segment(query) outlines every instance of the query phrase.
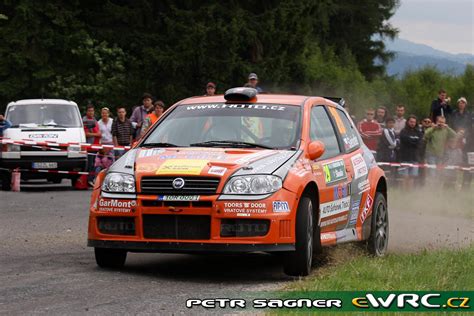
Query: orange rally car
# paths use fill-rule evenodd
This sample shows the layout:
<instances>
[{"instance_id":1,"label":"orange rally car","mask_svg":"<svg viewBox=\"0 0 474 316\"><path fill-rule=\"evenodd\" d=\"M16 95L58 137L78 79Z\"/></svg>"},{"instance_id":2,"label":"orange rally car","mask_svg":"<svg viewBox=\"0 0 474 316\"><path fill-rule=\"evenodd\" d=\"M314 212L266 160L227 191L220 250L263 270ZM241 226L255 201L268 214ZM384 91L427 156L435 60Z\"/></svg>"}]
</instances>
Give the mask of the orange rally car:
<instances>
[{"instance_id":1,"label":"orange rally car","mask_svg":"<svg viewBox=\"0 0 474 316\"><path fill-rule=\"evenodd\" d=\"M310 272L313 258L322 252L322 247L352 241L365 242L370 253L380 256L386 252L388 237L387 186L383 171L378 167L372 154L363 143L353 123L343 107L332 98L285 95L259 94L253 88L232 88L224 96L196 97L183 100L172 106L135 146L105 171L99 174L91 197L88 237L88 246L94 247L97 264L106 268L123 266L128 252L174 252L178 253L213 252L233 253L256 252L282 253L285 274L304 276Z\"/></svg>"}]
</instances>

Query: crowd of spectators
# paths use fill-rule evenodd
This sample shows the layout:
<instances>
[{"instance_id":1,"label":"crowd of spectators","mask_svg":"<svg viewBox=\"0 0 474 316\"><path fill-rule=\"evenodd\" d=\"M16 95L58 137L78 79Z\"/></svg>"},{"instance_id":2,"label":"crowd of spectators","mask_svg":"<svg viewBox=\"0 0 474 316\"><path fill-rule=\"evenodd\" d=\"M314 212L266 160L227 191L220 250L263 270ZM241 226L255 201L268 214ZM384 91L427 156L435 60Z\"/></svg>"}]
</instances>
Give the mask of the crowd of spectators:
<instances>
[{"instance_id":1,"label":"crowd of spectators","mask_svg":"<svg viewBox=\"0 0 474 316\"><path fill-rule=\"evenodd\" d=\"M466 109L468 102L463 96L457 100L455 110L450 104L450 100L445 90L440 89L437 98L432 102L429 115L419 120L415 115L405 116L405 106L400 104L395 107L395 117L391 116L389 110L385 107L366 110L366 117L357 124L361 136L367 147L375 153L378 162L399 163L408 163L412 165L394 168L389 166L385 167L387 173L394 179L400 180L405 188L410 189L417 183L424 184L426 174L431 181L443 181L446 186L451 186L458 182L465 186L470 185L472 174L468 172L459 172L444 169L442 173L434 168L420 169L420 165L425 163L430 165L457 166L468 165L468 152L474 152L474 132L473 128L474 120L473 114ZM458 181L458 177L463 179Z\"/></svg>"}]
</instances>

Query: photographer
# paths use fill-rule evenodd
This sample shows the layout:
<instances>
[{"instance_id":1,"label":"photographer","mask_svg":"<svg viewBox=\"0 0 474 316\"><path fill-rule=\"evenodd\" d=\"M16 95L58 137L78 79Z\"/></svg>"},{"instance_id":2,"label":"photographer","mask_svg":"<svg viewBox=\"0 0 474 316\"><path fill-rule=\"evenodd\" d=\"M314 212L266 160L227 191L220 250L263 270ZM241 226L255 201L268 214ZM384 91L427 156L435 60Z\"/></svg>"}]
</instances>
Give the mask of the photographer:
<instances>
[{"instance_id":1,"label":"photographer","mask_svg":"<svg viewBox=\"0 0 474 316\"><path fill-rule=\"evenodd\" d=\"M452 112L452 110L449 104L451 98L447 97L447 93L444 89L440 89L438 94L438 98L432 102L431 106L430 115L432 121L434 122L438 116L442 116L448 119Z\"/></svg>"},{"instance_id":2,"label":"photographer","mask_svg":"<svg viewBox=\"0 0 474 316\"><path fill-rule=\"evenodd\" d=\"M424 136L424 139L426 143L426 162L429 164L438 164L442 163L445 152L446 145L449 140L457 136L456 132L449 127L446 123L446 118L442 116L436 116L436 123L434 126L427 129ZM430 169L429 174L433 177L436 173L436 169Z\"/></svg>"}]
</instances>

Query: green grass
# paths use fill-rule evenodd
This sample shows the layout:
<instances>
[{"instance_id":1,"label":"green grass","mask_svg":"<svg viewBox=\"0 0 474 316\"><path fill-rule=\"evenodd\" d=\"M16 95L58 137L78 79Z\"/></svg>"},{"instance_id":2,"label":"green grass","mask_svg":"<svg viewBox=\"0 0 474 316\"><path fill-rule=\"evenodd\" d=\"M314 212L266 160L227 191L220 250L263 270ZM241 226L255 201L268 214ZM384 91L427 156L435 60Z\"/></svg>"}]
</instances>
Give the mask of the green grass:
<instances>
[{"instance_id":1,"label":"green grass","mask_svg":"<svg viewBox=\"0 0 474 316\"><path fill-rule=\"evenodd\" d=\"M472 270L474 259L474 244L464 249L425 251L414 254L390 254L382 258L375 258L367 256L364 251L353 245L345 245L330 249L326 264L321 267L314 268L312 274L308 277L290 284L283 290L310 291L326 291L385 290L389 291L394 290L441 290L445 291L454 290L474 290L474 274Z\"/></svg>"}]
</instances>

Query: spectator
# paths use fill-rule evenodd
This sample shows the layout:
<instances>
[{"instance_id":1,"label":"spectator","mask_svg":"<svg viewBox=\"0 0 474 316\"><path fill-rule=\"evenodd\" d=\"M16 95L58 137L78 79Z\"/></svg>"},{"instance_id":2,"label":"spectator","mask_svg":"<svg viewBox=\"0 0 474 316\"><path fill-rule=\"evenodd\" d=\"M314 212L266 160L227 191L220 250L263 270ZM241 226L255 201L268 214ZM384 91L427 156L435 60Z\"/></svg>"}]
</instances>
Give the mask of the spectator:
<instances>
[{"instance_id":1,"label":"spectator","mask_svg":"<svg viewBox=\"0 0 474 316\"><path fill-rule=\"evenodd\" d=\"M443 116L438 116L436 119L436 123L434 126L427 129L424 136L424 140L426 141L426 162L429 164L438 164L442 163L444 155L445 147L448 140L457 136L455 131L450 128L446 123L446 118ZM430 175L434 176L437 170L430 169Z\"/></svg>"},{"instance_id":2,"label":"spectator","mask_svg":"<svg viewBox=\"0 0 474 316\"><path fill-rule=\"evenodd\" d=\"M420 126L419 124L418 129L423 136L423 139L420 145L419 152L419 159L420 163L425 161L426 143L424 139L424 135L427 129L433 126L431 119L429 117L425 117L424 119L420 121ZM426 173L426 168L421 168L419 171L419 175L418 179L420 185L424 185L425 181Z\"/></svg>"},{"instance_id":3,"label":"spectator","mask_svg":"<svg viewBox=\"0 0 474 316\"><path fill-rule=\"evenodd\" d=\"M12 126L11 122L5 119L3 115L0 114L0 139L3 138L3 133L4 131Z\"/></svg>"},{"instance_id":4,"label":"spectator","mask_svg":"<svg viewBox=\"0 0 474 316\"><path fill-rule=\"evenodd\" d=\"M115 146L127 146L131 145L133 137L133 129L131 121L126 117L126 111L125 107L121 106L117 108L117 119L113 120L112 129L113 141ZM123 150L116 150L114 155L118 158L126 152Z\"/></svg>"},{"instance_id":5,"label":"spectator","mask_svg":"<svg viewBox=\"0 0 474 316\"><path fill-rule=\"evenodd\" d=\"M401 104L399 105L397 105L396 109L395 128L394 126L395 134L398 136L403 128L405 128L406 124L406 119L404 118L405 110L405 106Z\"/></svg>"},{"instance_id":6,"label":"spectator","mask_svg":"<svg viewBox=\"0 0 474 316\"><path fill-rule=\"evenodd\" d=\"M388 115L386 107L382 106L379 106L376 111L375 120L379 123L382 128L385 128L386 122L387 117Z\"/></svg>"},{"instance_id":7,"label":"spectator","mask_svg":"<svg viewBox=\"0 0 474 316\"><path fill-rule=\"evenodd\" d=\"M95 169L95 173L98 174L101 170L106 169L110 167L114 161L113 156L110 155L111 150L109 149L101 149L95 158L95 165L94 163Z\"/></svg>"},{"instance_id":8,"label":"spectator","mask_svg":"<svg viewBox=\"0 0 474 316\"><path fill-rule=\"evenodd\" d=\"M104 106L101 110L101 118L98 122L99 129L102 136L101 139L101 143L104 144L111 145L113 144L112 129L113 120L110 116L110 112L109 108L105 107Z\"/></svg>"},{"instance_id":9,"label":"spectator","mask_svg":"<svg viewBox=\"0 0 474 316\"><path fill-rule=\"evenodd\" d=\"M153 113L148 114L143 124L142 132L141 136L143 136L152 125L160 118L164 111L164 106L165 108L164 102L160 100L159 100L154 103L154 111L151 112Z\"/></svg>"},{"instance_id":10,"label":"spectator","mask_svg":"<svg viewBox=\"0 0 474 316\"><path fill-rule=\"evenodd\" d=\"M147 93L144 93L142 97L142 105L138 106L134 109L130 118L130 121L135 125L134 128L136 129L134 134L135 138L139 137L141 135L141 131L143 124L144 120L148 114L152 111L153 103L151 94Z\"/></svg>"},{"instance_id":11,"label":"spectator","mask_svg":"<svg viewBox=\"0 0 474 316\"><path fill-rule=\"evenodd\" d=\"M375 151L377 148L378 138L382 135L382 130L379 124L374 120L375 112L372 108L366 111L366 118L358 123L358 129L365 144L370 150Z\"/></svg>"},{"instance_id":12,"label":"spectator","mask_svg":"<svg viewBox=\"0 0 474 316\"><path fill-rule=\"evenodd\" d=\"M383 129L383 132L379 140L377 150L377 161L384 162L392 162L396 161L395 153L395 149L398 144L395 134L394 129L394 124L395 122L393 118L388 118L386 121L386 128Z\"/></svg>"},{"instance_id":13,"label":"spectator","mask_svg":"<svg viewBox=\"0 0 474 316\"><path fill-rule=\"evenodd\" d=\"M216 93L216 84L212 82L208 82L210 83L207 83L206 88L206 94L203 96L214 96Z\"/></svg>"},{"instance_id":14,"label":"spectator","mask_svg":"<svg viewBox=\"0 0 474 316\"><path fill-rule=\"evenodd\" d=\"M431 106L430 115L432 121L435 122L438 116L442 116L448 119L450 115L452 112L452 110L449 104L450 100L451 99L447 97L447 93L444 89L440 89L438 93L438 98L432 102Z\"/></svg>"},{"instance_id":15,"label":"spectator","mask_svg":"<svg viewBox=\"0 0 474 316\"><path fill-rule=\"evenodd\" d=\"M399 152L400 156L399 160L403 163L411 163L416 164L420 163L420 159L419 154L423 139L423 135L421 131L417 128L417 119L415 115L410 115L407 120L405 128L400 132L400 150ZM410 167L406 167L402 166L404 167L400 167L399 172L403 177L404 188L408 190L413 188L415 178L418 177L418 166Z\"/></svg>"},{"instance_id":16,"label":"spectator","mask_svg":"<svg viewBox=\"0 0 474 316\"><path fill-rule=\"evenodd\" d=\"M463 136L461 132L458 137L454 137L448 140L444 155L443 164L448 165L461 165L463 162L463 153L459 145L458 138ZM455 188L456 186L457 178L458 174L458 170L452 170L445 169L443 172L444 188Z\"/></svg>"},{"instance_id":17,"label":"spectator","mask_svg":"<svg viewBox=\"0 0 474 316\"><path fill-rule=\"evenodd\" d=\"M101 135L98 123L95 117L95 109L92 104L88 104L86 108L86 114L83 118L83 122L86 139L87 144L100 144ZM87 166L87 170L89 174L87 178L89 186L93 186L93 183L95 176L93 173L94 169L94 153L89 151L88 152Z\"/></svg>"},{"instance_id":18,"label":"spectator","mask_svg":"<svg viewBox=\"0 0 474 316\"><path fill-rule=\"evenodd\" d=\"M257 90L258 93L260 93L263 91L258 85L258 77L256 73L250 73L248 77L248 81L245 86L247 87L251 87Z\"/></svg>"}]
</instances>

